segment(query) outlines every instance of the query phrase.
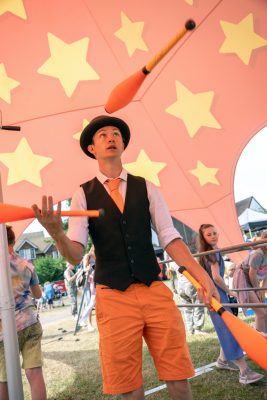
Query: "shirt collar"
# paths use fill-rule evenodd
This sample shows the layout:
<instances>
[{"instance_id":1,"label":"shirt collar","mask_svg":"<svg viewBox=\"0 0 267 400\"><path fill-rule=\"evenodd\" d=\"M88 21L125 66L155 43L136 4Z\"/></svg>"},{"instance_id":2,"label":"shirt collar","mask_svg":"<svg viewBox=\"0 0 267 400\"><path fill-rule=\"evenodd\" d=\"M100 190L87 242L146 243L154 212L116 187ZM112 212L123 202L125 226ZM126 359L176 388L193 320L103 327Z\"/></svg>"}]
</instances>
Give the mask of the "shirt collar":
<instances>
[{"instance_id":1,"label":"shirt collar","mask_svg":"<svg viewBox=\"0 0 267 400\"><path fill-rule=\"evenodd\" d=\"M107 180L112 179L114 179L109 177L108 177L103 174L99 171L98 171L96 176L98 180L99 180L101 184L104 184ZM123 181L127 182L127 171L124 169L122 169L121 174L117 177L120 177Z\"/></svg>"}]
</instances>

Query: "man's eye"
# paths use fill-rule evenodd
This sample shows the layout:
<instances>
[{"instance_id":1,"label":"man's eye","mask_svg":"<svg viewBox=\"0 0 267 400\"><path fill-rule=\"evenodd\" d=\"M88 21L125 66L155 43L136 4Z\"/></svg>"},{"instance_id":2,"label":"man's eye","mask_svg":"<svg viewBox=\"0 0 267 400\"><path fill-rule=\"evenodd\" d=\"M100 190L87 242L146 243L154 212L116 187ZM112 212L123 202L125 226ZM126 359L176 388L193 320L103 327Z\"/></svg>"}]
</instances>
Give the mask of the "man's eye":
<instances>
[{"instance_id":1,"label":"man's eye","mask_svg":"<svg viewBox=\"0 0 267 400\"><path fill-rule=\"evenodd\" d=\"M114 136L120 136L120 132L116 131L113 132Z\"/></svg>"}]
</instances>

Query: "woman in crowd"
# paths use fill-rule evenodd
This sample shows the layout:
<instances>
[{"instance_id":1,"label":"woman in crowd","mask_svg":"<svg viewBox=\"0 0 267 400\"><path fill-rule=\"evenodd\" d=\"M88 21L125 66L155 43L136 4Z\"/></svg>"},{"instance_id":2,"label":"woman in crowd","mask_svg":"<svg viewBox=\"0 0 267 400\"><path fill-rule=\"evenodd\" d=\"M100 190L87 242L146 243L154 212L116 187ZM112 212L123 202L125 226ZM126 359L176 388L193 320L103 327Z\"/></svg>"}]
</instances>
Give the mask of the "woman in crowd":
<instances>
[{"instance_id":1,"label":"woman in crowd","mask_svg":"<svg viewBox=\"0 0 267 400\"><path fill-rule=\"evenodd\" d=\"M247 258L236 268L233 279L233 283L234 287L239 289L242 288L265 287L267 284L267 246L256 249L251 252ZM238 292L238 300L242 303L264 303L265 299L265 295L264 290L252 291L244 291ZM263 334L263 336L267 337L267 308L254 308L255 316L256 314L255 325L256 329ZM261 234L261 239L267 239L267 230ZM246 310L245 308L243 311L246 316Z\"/></svg>"},{"instance_id":2,"label":"woman in crowd","mask_svg":"<svg viewBox=\"0 0 267 400\"><path fill-rule=\"evenodd\" d=\"M73 319L77 319L77 290L76 279L79 272L79 269L76 273L74 272L75 266L69 263L67 263L67 267L65 271L64 272L64 280L71 306L71 314Z\"/></svg>"},{"instance_id":3,"label":"woman in crowd","mask_svg":"<svg viewBox=\"0 0 267 400\"><path fill-rule=\"evenodd\" d=\"M264 377L264 376L251 370L247 365L244 358L243 351L222 319L216 312L210 310L210 316L212 321L220 343L220 354L216 364L217 368L231 370L239 370L239 382L242 384L249 384L258 381ZM200 257L200 263L210 276L214 283L220 295L220 303L229 303L228 295L235 296L235 295L227 286L224 280L224 261L219 251L215 254ZM202 224L199 229L198 244L198 251L203 252L217 248L219 236L216 228L210 224ZM231 312L230 308L226 309Z\"/></svg>"},{"instance_id":4,"label":"woman in crowd","mask_svg":"<svg viewBox=\"0 0 267 400\"><path fill-rule=\"evenodd\" d=\"M86 301L85 301L83 313L79 321L79 325L85 327L87 326L88 332L94 332L94 328L92 324L92 312L95 306L96 291L95 286L94 279L95 261L96 261L95 257L94 246L92 246L88 254L83 257L83 269L87 275L87 279L84 290L87 292L87 296L85 296Z\"/></svg>"}]
</instances>

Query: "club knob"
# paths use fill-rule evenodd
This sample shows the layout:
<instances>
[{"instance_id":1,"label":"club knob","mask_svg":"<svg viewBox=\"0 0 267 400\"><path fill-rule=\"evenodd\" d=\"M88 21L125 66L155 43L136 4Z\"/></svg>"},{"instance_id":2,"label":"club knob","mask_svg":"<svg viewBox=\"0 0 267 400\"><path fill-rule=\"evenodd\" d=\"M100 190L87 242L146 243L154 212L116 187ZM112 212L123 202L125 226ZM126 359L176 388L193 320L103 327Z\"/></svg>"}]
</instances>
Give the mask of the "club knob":
<instances>
[{"instance_id":1,"label":"club knob","mask_svg":"<svg viewBox=\"0 0 267 400\"><path fill-rule=\"evenodd\" d=\"M192 30L194 29L196 25L195 21L190 19L191 20L188 20L185 24L185 28L188 30Z\"/></svg>"}]
</instances>

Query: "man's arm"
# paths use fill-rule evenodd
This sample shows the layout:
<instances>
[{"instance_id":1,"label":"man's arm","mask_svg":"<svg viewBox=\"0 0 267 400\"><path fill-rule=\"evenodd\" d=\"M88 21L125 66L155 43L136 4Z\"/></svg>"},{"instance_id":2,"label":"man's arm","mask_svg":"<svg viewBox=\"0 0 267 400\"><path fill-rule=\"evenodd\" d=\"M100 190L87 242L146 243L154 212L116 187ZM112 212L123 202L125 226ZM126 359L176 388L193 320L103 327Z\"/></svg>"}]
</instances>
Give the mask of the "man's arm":
<instances>
[{"instance_id":1,"label":"man's arm","mask_svg":"<svg viewBox=\"0 0 267 400\"><path fill-rule=\"evenodd\" d=\"M212 296L213 296L220 301L220 298L216 288L213 282L207 273L196 261L193 257L188 248L185 244L181 239L175 239L167 245L165 249L172 259L180 266L184 266L188 271L201 285L205 289L206 293L205 295L200 291L198 290L199 297L202 297L205 303L209 303Z\"/></svg>"},{"instance_id":2,"label":"man's arm","mask_svg":"<svg viewBox=\"0 0 267 400\"><path fill-rule=\"evenodd\" d=\"M38 299L42 297L42 291L39 284L34 284L36 285L32 285L30 288L32 294L35 299Z\"/></svg>"},{"instance_id":3,"label":"man's arm","mask_svg":"<svg viewBox=\"0 0 267 400\"><path fill-rule=\"evenodd\" d=\"M54 240L57 247L61 255L69 262L74 265L78 264L82 260L83 254L83 246L81 243L75 242L71 240L65 235L61 218L61 203L58 203L58 207L56 212L54 215L53 204L53 199L50 195L49 197L43 196L42 199L42 210L39 209L35 203L32 207L35 216L40 223L47 231Z\"/></svg>"}]
</instances>

